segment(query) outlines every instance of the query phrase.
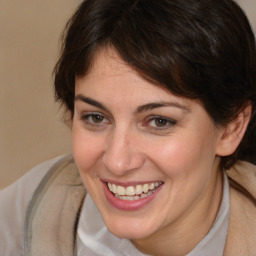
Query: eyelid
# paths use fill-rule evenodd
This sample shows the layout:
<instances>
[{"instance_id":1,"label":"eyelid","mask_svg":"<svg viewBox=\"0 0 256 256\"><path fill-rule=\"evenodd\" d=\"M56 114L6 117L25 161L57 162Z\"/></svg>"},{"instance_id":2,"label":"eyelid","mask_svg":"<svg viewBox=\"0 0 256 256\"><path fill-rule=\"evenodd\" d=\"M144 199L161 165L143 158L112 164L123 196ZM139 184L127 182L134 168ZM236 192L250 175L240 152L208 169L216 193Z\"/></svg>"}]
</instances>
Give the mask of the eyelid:
<instances>
[{"instance_id":1,"label":"eyelid","mask_svg":"<svg viewBox=\"0 0 256 256\"><path fill-rule=\"evenodd\" d=\"M97 111L82 111L79 115L79 117L80 119L88 117L88 116L97 115L101 116L107 119L110 119L107 115L101 112Z\"/></svg>"},{"instance_id":2,"label":"eyelid","mask_svg":"<svg viewBox=\"0 0 256 256\"><path fill-rule=\"evenodd\" d=\"M176 123L177 121L172 118L170 118L160 115L151 115L153 116L150 116L146 119L149 120L158 119L162 119L167 121L171 123Z\"/></svg>"}]
</instances>

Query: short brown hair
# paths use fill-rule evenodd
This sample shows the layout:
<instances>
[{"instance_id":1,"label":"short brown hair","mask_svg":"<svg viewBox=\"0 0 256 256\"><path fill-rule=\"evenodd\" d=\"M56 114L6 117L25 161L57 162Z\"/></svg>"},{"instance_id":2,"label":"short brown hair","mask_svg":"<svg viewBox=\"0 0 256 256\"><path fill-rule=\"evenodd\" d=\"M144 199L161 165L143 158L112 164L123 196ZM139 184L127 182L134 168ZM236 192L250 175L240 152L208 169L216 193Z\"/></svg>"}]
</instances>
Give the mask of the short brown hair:
<instances>
[{"instance_id":1,"label":"short brown hair","mask_svg":"<svg viewBox=\"0 0 256 256\"><path fill-rule=\"evenodd\" d=\"M235 118L244 106L250 102L252 106L252 117L245 135L235 154L222 158L221 166L225 168L232 166L238 159L252 161L256 161L256 61L255 38L245 14L233 0L93 0L84 0L68 23L65 29L61 56L55 68L55 90L56 100L61 102L73 117L74 106L75 76L85 75L91 67L95 53L101 47L112 46L117 51L123 60L136 70L146 79L156 84L166 88L174 94L192 99L198 99L202 104L216 125L221 126L226 124Z\"/></svg>"}]
</instances>

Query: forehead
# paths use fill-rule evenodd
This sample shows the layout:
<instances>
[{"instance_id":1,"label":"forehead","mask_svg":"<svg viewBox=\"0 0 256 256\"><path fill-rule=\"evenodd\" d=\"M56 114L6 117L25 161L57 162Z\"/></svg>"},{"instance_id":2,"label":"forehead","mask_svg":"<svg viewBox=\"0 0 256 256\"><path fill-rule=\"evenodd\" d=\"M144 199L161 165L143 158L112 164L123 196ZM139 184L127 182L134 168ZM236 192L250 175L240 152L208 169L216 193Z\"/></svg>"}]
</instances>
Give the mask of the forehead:
<instances>
[{"instance_id":1,"label":"forehead","mask_svg":"<svg viewBox=\"0 0 256 256\"><path fill-rule=\"evenodd\" d=\"M125 62L113 48L109 47L107 48L103 48L97 51L94 57L91 67L85 75L79 76L76 77L76 94L81 92L88 93L92 93L95 95L102 93L120 94L124 94L128 96L138 97L144 95L151 96L155 96L155 101L159 98L168 98L172 97L177 100L183 97L175 97L172 93L162 86L154 84L148 81L138 72L132 67Z\"/></svg>"},{"instance_id":2,"label":"forehead","mask_svg":"<svg viewBox=\"0 0 256 256\"><path fill-rule=\"evenodd\" d=\"M92 62L90 67L85 76L77 77L77 79L79 79L83 77L87 79L87 80L94 79L98 79L109 77L110 79L115 77L119 77L121 78L125 73L131 80L133 79L139 82L140 81L144 80L141 75L137 72L121 58L117 51L111 47L104 47L98 49L95 54Z\"/></svg>"}]
</instances>

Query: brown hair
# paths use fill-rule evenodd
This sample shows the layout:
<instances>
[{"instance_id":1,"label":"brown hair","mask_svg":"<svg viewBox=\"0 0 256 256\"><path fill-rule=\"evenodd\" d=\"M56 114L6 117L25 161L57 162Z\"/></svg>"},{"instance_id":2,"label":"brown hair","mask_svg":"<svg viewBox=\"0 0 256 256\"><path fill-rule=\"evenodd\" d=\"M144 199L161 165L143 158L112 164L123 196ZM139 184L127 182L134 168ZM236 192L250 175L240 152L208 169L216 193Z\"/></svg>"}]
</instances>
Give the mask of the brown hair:
<instances>
[{"instance_id":1,"label":"brown hair","mask_svg":"<svg viewBox=\"0 0 256 256\"><path fill-rule=\"evenodd\" d=\"M222 158L221 164L222 168L230 168L238 159L256 162L256 61L255 38L248 21L243 12L234 1L230 0L94 0L84 0L68 23L65 29L61 56L55 68L55 90L56 100L60 101L73 117L74 105L75 77L81 75L85 75L91 67L95 53L99 48L110 46L114 47L124 61L134 68L146 79L156 84L166 88L174 94L192 99L199 99L217 127L225 125L236 117L246 104L251 103L252 107L252 117L245 135L241 143L234 154Z\"/></svg>"}]
</instances>

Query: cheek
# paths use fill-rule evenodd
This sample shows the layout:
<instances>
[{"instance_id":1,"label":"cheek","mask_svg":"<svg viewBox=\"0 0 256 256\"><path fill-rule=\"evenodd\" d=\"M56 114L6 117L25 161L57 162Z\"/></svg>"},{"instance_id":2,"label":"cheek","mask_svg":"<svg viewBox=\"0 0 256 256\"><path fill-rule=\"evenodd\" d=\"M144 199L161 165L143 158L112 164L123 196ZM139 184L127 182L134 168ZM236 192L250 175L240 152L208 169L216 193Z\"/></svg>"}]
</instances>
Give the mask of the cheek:
<instances>
[{"instance_id":1,"label":"cheek","mask_svg":"<svg viewBox=\"0 0 256 256\"><path fill-rule=\"evenodd\" d=\"M173 139L171 143L164 143L160 149L160 147L154 150L154 162L165 177L166 189L166 194L168 194L164 202L166 212L173 211L174 205L175 207L174 219L179 216L188 209L201 197L210 181L215 157L213 147L208 145L213 145L208 138L208 142L201 138L201 134L197 137L183 136L177 139Z\"/></svg>"},{"instance_id":2,"label":"cheek","mask_svg":"<svg viewBox=\"0 0 256 256\"><path fill-rule=\"evenodd\" d=\"M185 134L171 138L163 143L157 148L155 148L152 154L154 161L158 166L168 177L173 178L192 176L201 173L205 173L205 170L211 170L215 156L215 150L214 141L208 136L204 134L197 132L192 133L194 134Z\"/></svg>"},{"instance_id":3,"label":"cheek","mask_svg":"<svg viewBox=\"0 0 256 256\"><path fill-rule=\"evenodd\" d=\"M84 175L91 174L97 174L92 170L97 166L97 162L101 155L103 151L103 142L82 129L77 128L76 129L75 124L72 129L72 149L75 161L78 168L81 176L83 177Z\"/></svg>"}]
</instances>

